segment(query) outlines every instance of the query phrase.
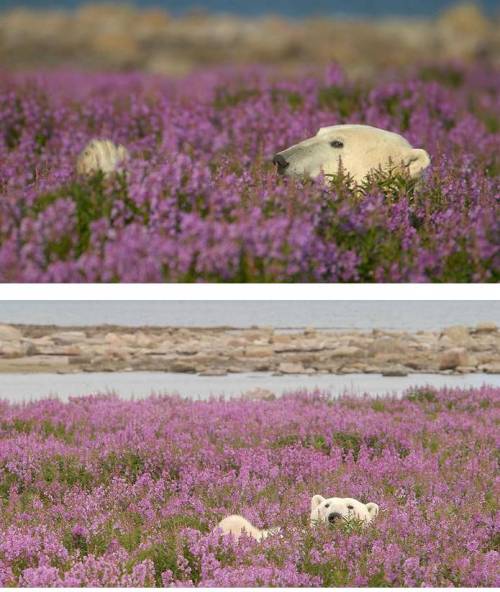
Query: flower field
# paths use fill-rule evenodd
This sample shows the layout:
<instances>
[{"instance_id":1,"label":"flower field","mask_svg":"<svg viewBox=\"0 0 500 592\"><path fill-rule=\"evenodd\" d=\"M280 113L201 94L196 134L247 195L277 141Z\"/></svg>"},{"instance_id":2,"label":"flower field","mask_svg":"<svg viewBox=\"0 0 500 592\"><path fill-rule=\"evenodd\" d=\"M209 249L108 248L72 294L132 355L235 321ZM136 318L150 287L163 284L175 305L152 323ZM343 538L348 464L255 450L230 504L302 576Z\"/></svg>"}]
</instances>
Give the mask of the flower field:
<instances>
[{"instance_id":1,"label":"flower field","mask_svg":"<svg viewBox=\"0 0 500 592\"><path fill-rule=\"evenodd\" d=\"M218 400L192 401L178 397L153 397L139 401L124 401L111 396L76 397L66 404L53 399L20 406L0 402L0 586L384 586L499 586L500 563L498 525L498 463L500 389L484 387L471 390L412 389L399 398L344 397L335 401L324 394L298 392L273 401ZM311 495L319 493L325 496L347 496L380 504L380 514L367 528L349 522L337 527L325 524L312 529L308 524ZM220 519L231 513L241 513L260 527L283 526L283 533L259 543L245 536L238 542L213 530Z\"/></svg>"},{"instance_id":2,"label":"flower field","mask_svg":"<svg viewBox=\"0 0 500 592\"><path fill-rule=\"evenodd\" d=\"M86 74L68 73L0 75L0 282L26 282L161 282L194 281L285 282L404 281L468 282L498 281L500 110L500 74L489 65L423 65L405 76L389 74L374 84L350 82L335 65L321 74L309 73L288 77L264 68L207 70L178 80L135 74ZM427 149L433 161L420 183L374 175L359 192L345 179L308 181L278 177L270 159L275 152L316 133L320 126L344 123L365 123L403 134L414 146ZM125 145L133 155L124 172L106 180L99 174L87 180L75 175L75 158L92 137L104 137Z\"/></svg>"}]
</instances>

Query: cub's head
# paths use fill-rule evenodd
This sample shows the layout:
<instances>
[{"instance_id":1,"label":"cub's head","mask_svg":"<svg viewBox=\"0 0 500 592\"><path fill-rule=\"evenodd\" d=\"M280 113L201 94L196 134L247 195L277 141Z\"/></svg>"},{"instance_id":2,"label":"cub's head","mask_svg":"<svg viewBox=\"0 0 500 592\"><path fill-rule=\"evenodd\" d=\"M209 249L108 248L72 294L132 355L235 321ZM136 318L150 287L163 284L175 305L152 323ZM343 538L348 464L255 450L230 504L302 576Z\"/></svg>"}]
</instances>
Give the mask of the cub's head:
<instances>
[{"instance_id":1,"label":"cub's head","mask_svg":"<svg viewBox=\"0 0 500 592\"><path fill-rule=\"evenodd\" d=\"M356 519L368 523L376 517L379 511L379 506L372 502L365 504L353 498L339 498L335 497L329 498L325 498L320 495L314 495L311 500L311 524L313 526L319 522L326 522L332 524L340 523L344 520Z\"/></svg>"},{"instance_id":2,"label":"cub's head","mask_svg":"<svg viewBox=\"0 0 500 592\"><path fill-rule=\"evenodd\" d=\"M398 134L371 126L370 125L337 125L321 128L314 137L305 140L274 155L273 162L277 167L278 173L303 176L314 178L321 174L337 176L340 166L345 173L350 175L356 183L361 182L370 172L375 170L407 172L410 177L417 177L430 165L430 157L425 150L412 147L407 140Z\"/></svg>"},{"instance_id":3,"label":"cub's head","mask_svg":"<svg viewBox=\"0 0 500 592\"><path fill-rule=\"evenodd\" d=\"M124 146L115 144L109 140L101 139L96 139L90 141L85 147L78 157L76 165L77 174L84 176L91 176L100 171L106 176L108 176L118 169L130 156L128 151Z\"/></svg>"}]
</instances>

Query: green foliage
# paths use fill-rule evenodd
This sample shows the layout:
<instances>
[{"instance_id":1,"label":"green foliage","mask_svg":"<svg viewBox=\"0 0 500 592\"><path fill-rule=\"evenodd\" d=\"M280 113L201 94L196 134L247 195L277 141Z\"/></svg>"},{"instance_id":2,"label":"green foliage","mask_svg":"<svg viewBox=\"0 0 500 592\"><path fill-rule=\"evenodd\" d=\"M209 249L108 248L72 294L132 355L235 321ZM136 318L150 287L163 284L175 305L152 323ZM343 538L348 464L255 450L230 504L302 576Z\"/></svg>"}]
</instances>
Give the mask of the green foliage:
<instances>
[{"instance_id":1,"label":"green foliage","mask_svg":"<svg viewBox=\"0 0 500 592\"><path fill-rule=\"evenodd\" d=\"M375 399L372 403L371 407L374 411L379 412L385 412L386 410L386 406L383 401L379 399Z\"/></svg>"},{"instance_id":2,"label":"green foliage","mask_svg":"<svg viewBox=\"0 0 500 592\"><path fill-rule=\"evenodd\" d=\"M128 566L129 571L136 564L148 560L153 562L155 574L155 585L161 587L162 581L161 576L166 570L170 570L173 574L174 579L179 579L183 577L176 561L181 554L187 562L190 570L191 579L196 586L201 579L201 568L200 559L193 554L187 545L178 539L177 533L170 531L165 534L162 542L154 544L145 549L141 549L134 558L129 561ZM176 527L187 527L196 523L188 517L178 516L175 517Z\"/></svg>"},{"instance_id":3,"label":"green foliage","mask_svg":"<svg viewBox=\"0 0 500 592\"><path fill-rule=\"evenodd\" d=\"M356 87L348 88L349 87L332 86L321 88L318 93L318 106L322 109L338 112L341 117L348 119L354 113L360 109L362 92L360 88Z\"/></svg>"},{"instance_id":4,"label":"green foliage","mask_svg":"<svg viewBox=\"0 0 500 592\"><path fill-rule=\"evenodd\" d=\"M145 464L143 458L137 453L132 451L128 451L119 454L112 452L107 455L102 461L101 470L103 476L106 480L110 479L114 476L119 476L124 478L131 482L135 482L139 476L145 472Z\"/></svg>"},{"instance_id":5,"label":"green foliage","mask_svg":"<svg viewBox=\"0 0 500 592\"><path fill-rule=\"evenodd\" d=\"M27 434L31 433L35 426L34 420L24 420L19 418L15 418L12 422L4 422L0 423L0 428L8 432L16 431L17 432Z\"/></svg>"},{"instance_id":6,"label":"green foliage","mask_svg":"<svg viewBox=\"0 0 500 592\"><path fill-rule=\"evenodd\" d=\"M9 499L10 490L14 485L18 485L18 479L16 475L5 468L2 469L0 480L0 499L7 500Z\"/></svg>"},{"instance_id":7,"label":"green foliage","mask_svg":"<svg viewBox=\"0 0 500 592\"><path fill-rule=\"evenodd\" d=\"M381 570L375 574L371 576L368 580L368 587L392 587L390 582L388 582L385 576L385 573L382 567Z\"/></svg>"},{"instance_id":8,"label":"green foliage","mask_svg":"<svg viewBox=\"0 0 500 592\"><path fill-rule=\"evenodd\" d=\"M386 199L394 203L398 201L404 196L409 198L410 204L413 200L414 192L420 180L410 177L406 171L398 171L396 168L389 172L381 169L372 170L359 186L358 189L363 195L373 192L379 192L383 193Z\"/></svg>"},{"instance_id":9,"label":"green foliage","mask_svg":"<svg viewBox=\"0 0 500 592\"><path fill-rule=\"evenodd\" d=\"M314 539L312 534L308 534L305 539L302 551L302 556L299 561L298 567L300 571L320 578L322 587L336 587L347 586L349 583L349 574L348 569L345 564L332 555L326 557L324 562L316 562L311 557L311 551L314 547Z\"/></svg>"},{"instance_id":10,"label":"green foliage","mask_svg":"<svg viewBox=\"0 0 500 592\"><path fill-rule=\"evenodd\" d=\"M285 436L280 436L271 444L271 448L282 448L297 445L301 440L299 436L295 434L290 434Z\"/></svg>"},{"instance_id":11,"label":"green foliage","mask_svg":"<svg viewBox=\"0 0 500 592\"><path fill-rule=\"evenodd\" d=\"M62 540L62 544L67 550L70 554L78 553L80 557L84 557L88 555L89 551L89 546L84 536L75 535L70 531L66 531L63 535Z\"/></svg>"},{"instance_id":12,"label":"green foliage","mask_svg":"<svg viewBox=\"0 0 500 592\"><path fill-rule=\"evenodd\" d=\"M402 103L402 99L409 98L410 91L406 90L402 95L395 94L395 95L386 97L383 99L382 104L388 114L392 117L397 120L399 126L402 132L407 131L409 127L412 111L410 107L404 107Z\"/></svg>"},{"instance_id":13,"label":"green foliage","mask_svg":"<svg viewBox=\"0 0 500 592\"><path fill-rule=\"evenodd\" d=\"M115 174L112 179L106 179L102 172L98 172L93 176L85 180L75 181L57 191L39 196L32 206L30 214L35 217L60 199L70 199L74 202L76 211L75 230L74 234L62 236L56 241L48 243L45 250L48 259L53 255L64 260L70 257L78 257L89 249L91 238L91 227L93 222L104 219L112 224L112 210L119 202L127 214L126 223L138 220L147 225L149 218L149 210L139 208L129 196L127 182L124 174Z\"/></svg>"},{"instance_id":14,"label":"green foliage","mask_svg":"<svg viewBox=\"0 0 500 592\"><path fill-rule=\"evenodd\" d=\"M358 434L342 432L334 432L332 440L334 445L342 449L343 458L345 457L350 453L352 453L354 460L357 461L359 454L362 442L362 436Z\"/></svg>"},{"instance_id":15,"label":"green foliage","mask_svg":"<svg viewBox=\"0 0 500 592\"><path fill-rule=\"evenodd\" d=\"M224 88L217 88L214 101L214 108L218 110L223 110L227 108L236 106L243 102L245 102L260 96L260 91L256 89L251 89L243 88L236 91L232 92Z\"/></svg>"},{"instance_id":16,"label":"green foliage","mask_svg":"<svg viewBox=\"0 0 500 592\"><path fill-rule=\"evenodd\" d=\"M40 470L41 478L47 483L55 483L59 482L69 486L79 486L84 489L90 489L94 483L94 478L90 472L75 458L60 455L56 455L49 460L42 461L40 465Z\"/></svg>"},{"instance_id":17,"label":"green foliage","mask_svg":"<svg viewBox=\"0 0 500 592\"><path fill-rule=\"evenodd\" d=\"M421 403L434 403L438 401L435 391L430 389L418 389L413 392L409 394L405 397L409 401Z\"/></svg>"},{"instance_id":18,"label":"green foliage","mask_svg":"<svg viewBox=\"0 0 500 592\"><path fill-rule=\"evenodd\" d=\"M74 431L67 428L62 422L54 423L49 420L44 420L41 425L42 432L45 437L52 436L63 441L67 443L74 443Z\"/></svg>"},{"instance_id":19,"label":"green foliage","mask_svg":"<svg viewBox=\"0 0 500 592\"><path fill-rule=\"evenodd\" d=\"M464 82L464 74L449 64L444 66L440 65L427 65L421 68L419 74L420 79L425 82L437 82L445 86L456 89L462 86Z\"/></svg>"},{"instance_id":20,"label":"green foliage","mask_svg":"<svg viewBox=\"0 0 500 592\"><path fill-rule=\"evenodd\" d=\"M271 97L272 101L275 106L280 104L284 99L288 104L292 111L296 111L301 108L304 104L304 98L300 93L296 92L273 88L271 91Z\"/></svg>"},{"instance_id":21,"label":"green foliage","mask_svg":"<svg viewBox=\"0 0 500 592\"><path fill-rule=\"evenodd\" d=\"M328 454L330 451L330 446L323 435L312 435L307 438L305 443L307 447L311 447L321 452Z\"/></svg>"}]
</instances>

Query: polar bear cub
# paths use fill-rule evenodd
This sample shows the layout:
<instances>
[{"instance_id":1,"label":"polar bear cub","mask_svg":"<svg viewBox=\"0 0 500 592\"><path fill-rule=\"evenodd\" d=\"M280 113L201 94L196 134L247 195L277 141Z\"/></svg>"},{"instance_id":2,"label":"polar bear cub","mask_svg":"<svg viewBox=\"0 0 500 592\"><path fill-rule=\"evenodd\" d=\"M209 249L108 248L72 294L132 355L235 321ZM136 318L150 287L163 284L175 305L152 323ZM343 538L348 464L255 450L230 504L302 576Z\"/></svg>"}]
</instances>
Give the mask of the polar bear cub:
<instances>
[{"instance_id":1,"label":"polar bear cub","mask_svg":"<svg viewBox=\"0 0 500 592\"><path fill-rule=\"evenodd\" d=\"M279 528L273 528L266 530L259 529L250 523L248 520L241 516L237 515L230 515L219 522L218 526L222 531L224 535L231 534L237 540L244 533L259 541L266 539L270 535L279 533L281 529Z\"/></svg>"},{"instance_id":2,"label":"polar bear cub","mask_svg":"<svg viewBox=\"0 0 500 592\"><path fill-rule=\"evenodd\" d=\"M311 526L315 526L320 522L324 522L332 524L339 523L343 520L357 519L366 524L372 521L377 515L379 511L379 506L372 502L365 504L353 498L325 498L320 495L314 495L311 500L311 511L310 520ZM241 515L230 515L219 522L218 528L222 530L223 535L232 535L237 541L244 532L258 541L261 541L272 535L277 534L282 530L279 527L263 530L256 527Z\"/></svg>"},{"instance_id":3,"label":"polar bear cub","mask_svg":"<svg viewBox=\"0 0 500 592\"><path fill-rule=\"evenodd\" d=\"M366 524L370 522L378 515L379 507L377 504L372 502L365 504L353 498L336 498L338 497L325 498L320 495L314 495L311 500L311 517L310 515L311 526L315 526L319 522L326 522L333 524L346 520L354 519L359 520Z\"/></svg>"},{"instance_id":4,"label":"polar bear cub","mask_svg":"<svg viewBox=\"0 0 500 592\"><path fill-rule=\"evenodd\" d=\"M92 139L85 147L78 157L76 165L77 174L86 176L95 174L97 171L101 171L106 176L112 173L125 161L129 158L129 153L124 146L114 144L111 140L97 139Z\"/></svg>"},{"instance_id":5,"label":"polar bear cub","mask_svg":"<svg viewBox=\"0 0 500 592\"><path fill-rule=\"evenodd\" d=\"M314 178L322 174L329 176L337 175L341 166L344 173L349 174L357 184L362 181L373 170L394 171L407 171L410 177L417 177L430 165L430 157L425 150L412 147L406 139L397 133L366 125L336 125L320 128L316 135L275 154L272 160L281 174L305 176Z\"/></svg>"}]
</instances>

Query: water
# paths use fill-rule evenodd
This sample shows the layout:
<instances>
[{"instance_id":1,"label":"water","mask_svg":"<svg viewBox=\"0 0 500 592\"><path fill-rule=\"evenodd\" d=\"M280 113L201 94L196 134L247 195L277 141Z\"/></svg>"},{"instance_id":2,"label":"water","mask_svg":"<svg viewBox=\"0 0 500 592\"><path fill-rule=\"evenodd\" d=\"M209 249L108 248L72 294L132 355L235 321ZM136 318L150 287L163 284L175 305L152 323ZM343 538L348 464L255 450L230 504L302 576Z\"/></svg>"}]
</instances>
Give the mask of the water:
<instances>
[{"instance_id":1,"label":"water","mask_svg":"<svg viewBox=\"0 0 500 592\"><path fill-rule=\"evenodd\" d=\"M80 396L92 394L116 393L123 399L140 399L152 394L175 394L194 399L207 399L211 396L233 397L254 388L268 389L278 395L304 388L310 390L319 389L338 396L346 392L357 395L369 394L374 395L401 394L407 389L414 386L455 387L479 387L485 384L500 388L500 375L473 374L467 375L447 375L415 374L405 377L384 377L374 374L326 375L304 376L273 376L267 373L245 373L220 377L201 377L196 375L151 372L77 373L68 375L46 374L1 374L0 379L0 398L19 403L55 396L65 401L71 396Z\"/></svg>"},{"instance_id":2,"label":"water","mask_svg":"<svg viewBox=\"0 0 500 592\"><path fill-rule=\"evenodd\" d=\"M23 301L0 301L0 323L83 325L114 324L132 326L150 325L155 326L219 326L248 327L253 325L270 326L283 329L304 327L370 330L374 328L416 331L438 329L451 325L473 325L485 321L492 321L500 325L500 302L496 301Z\"/></svg>"},{"instance_id":3,"label":"water","mask_svg":"<svg viewBox=\"0 0 500 592\"><path fill-rule=\"evenodd\" d=\"M445 9L455 4L456 0L348 0L281 0L139 0L126 3L142 7L151 6L159 6L174 14L182 14L199 8L208 12L229 13L245 16L255 16L272 13L293 18L299 18L316 15L325 15L349 17L417 16L435 16ZM46 8L75 8L87 2L83 0L0 0L0 7L10 8L17 7ZM477 2L486 13L493 14L498 14L499 10L498 0L478 0Z\"/></svg>"}]
</instances>

